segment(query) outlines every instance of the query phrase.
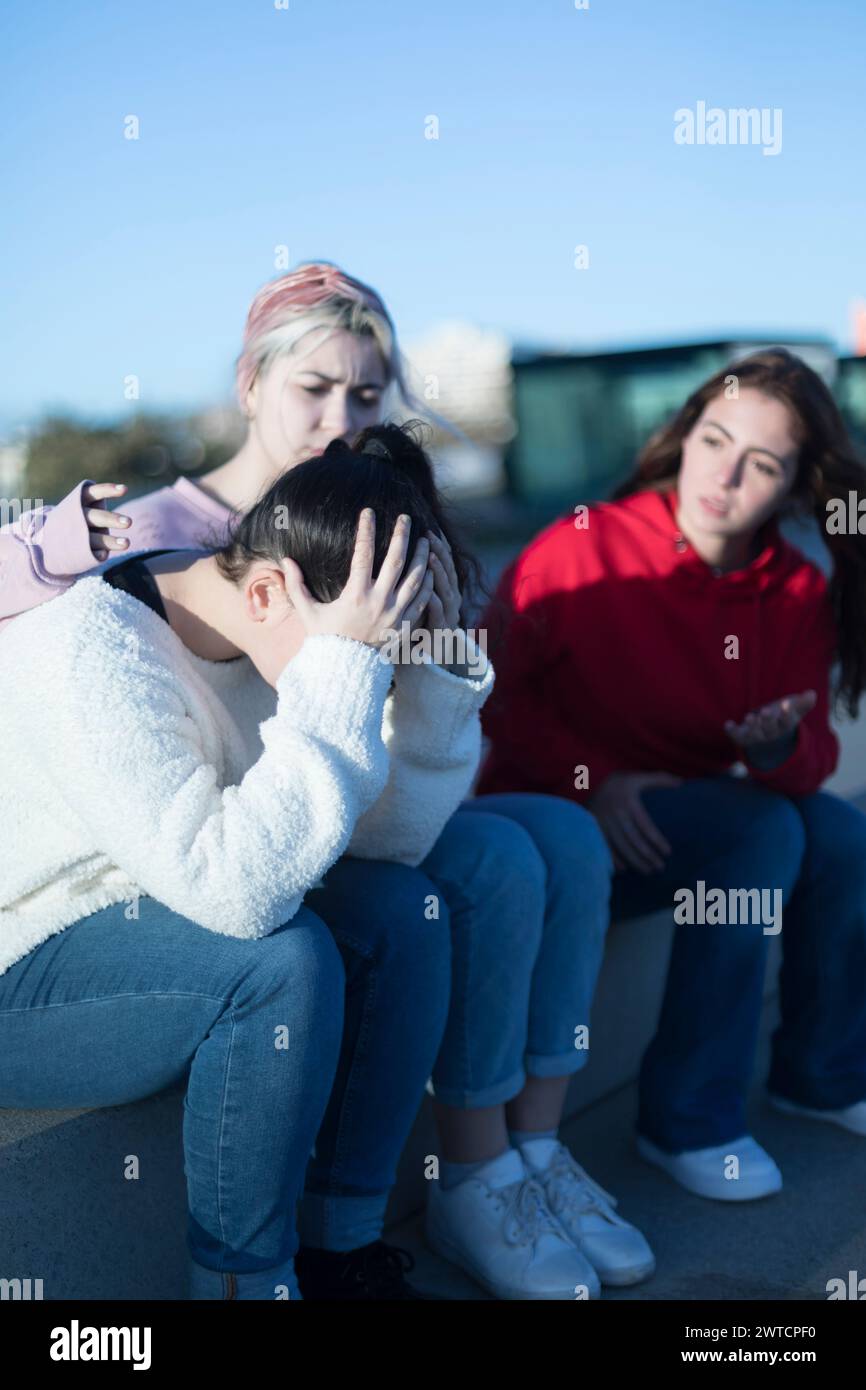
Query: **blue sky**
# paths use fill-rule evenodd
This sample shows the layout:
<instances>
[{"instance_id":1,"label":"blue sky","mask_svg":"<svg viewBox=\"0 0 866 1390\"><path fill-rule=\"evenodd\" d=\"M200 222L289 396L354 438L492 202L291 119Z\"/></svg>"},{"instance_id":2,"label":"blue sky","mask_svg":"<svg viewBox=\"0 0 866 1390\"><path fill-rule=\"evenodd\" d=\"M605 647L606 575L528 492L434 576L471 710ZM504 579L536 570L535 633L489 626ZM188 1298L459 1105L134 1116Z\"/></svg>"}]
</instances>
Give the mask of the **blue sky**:
<instances>
[{"instance_id":1,"label":"blue sky","mask_svg":"<svg viewBox=\"0 0 866 1390\"><path fill-rule=\"evenodd\" d=\"M127 413L122 378L139 376L142 407L196 407L227 397L247 304L258 286L274 275L274 246L288 244L291 261L320 257L337 261L382 291L405 340L454 317L506 331L520 342L553 346L617 346L750 333L820 333L850 347L849 302L866 294L866 172L863 71L866 7L861 0L727 0L721 5L682 0L594 0L582 11L570 0L365 0L290 0L286 11L265 0L31 5L15 0L1 19L5 254L0 275L4 330L0 366L0 428L27 422L51 406L104 417ZM782 109L782 152L766 157L758 145L676 145L674 111L707 106ZM141 121L138 141L122 138L128 114ZM573 267L577 244L589 247L589 268ZM439 120L439 140L424 139L425 117Z\"/></svg>"}]
</instances>

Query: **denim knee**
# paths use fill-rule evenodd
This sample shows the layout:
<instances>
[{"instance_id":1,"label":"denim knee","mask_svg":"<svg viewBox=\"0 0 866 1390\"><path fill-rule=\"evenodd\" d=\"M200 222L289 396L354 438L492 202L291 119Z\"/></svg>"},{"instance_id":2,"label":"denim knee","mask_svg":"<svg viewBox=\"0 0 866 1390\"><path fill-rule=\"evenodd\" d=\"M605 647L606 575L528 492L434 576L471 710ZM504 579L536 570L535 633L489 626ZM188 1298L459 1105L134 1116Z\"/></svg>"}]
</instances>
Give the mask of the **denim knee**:
<instances>
[{"instance_id":1,"label":"denim knee","mask_svg":"<svg viewBox=\"0 0 866 1390\"><path fill-rule=\"evenodd\" d=\"M345 966L330 929L314 914L302 906L295 918L251 944L245 967L233 991L233 1005L239 1005L253 997L258 1005L285 994L291 999L294 1016L306 1007L312 1015L341 1016L346 981Z\"/></svg>"},{"instance_id":2,"label":"denim knee","mask_svg":"<svg viewBox=\"0 0 866 1390\"><path fill-rule=\"evenodd\" d=\"M794 803L788 798L776 793L764 793L754 816L749 818L744 827L746 835L755 837L756 858L759 863L768 867L774 876L773 886L781 887L787 894L791 892L799 875L806 847L806 835L802 820Z\"/></svg>"},{"instance_id":3,"label":"denim knee","mask_svg":"<svg viewBox=\"0 0 866 1390\"><path fill-rule=\"evenodd\" d=\"M805 830L795 803L787 797L745 779L721 778L714 833L707 836L705 854L706 864L699 876L714 880L712 886L765 886L781 888L786 898L790 895L800 873L806 846ZM651 803L652 791L644 798Z\"/></svg>"},{"instance_id":4,"label":"denim knee","mask_svg":"<svg viewBox=\"0 0 866 1390\"><path fill-rule=\"evenodd\" d=\"M577 820L572 815L573 854L577 855L586 872L596 877L600 886L607 882L608 886L615 869L612 852L597 820L589 811L578 805L569 803L573 811L579 814Z\"/></svg>"},{"instance_id":5,"label":"denim knee","mask_svg":"<svg viewBox=\"0 0 866 1390\"><path fill-rule=\"evenodd\" d=\"M529 915L537 928L539 942L543 920L548 866L531 833L521 825L504 815L492 813L475 813L462 818L461 833L464 854L469 855L465 884L479 904L490 894L512 889L527 907L530 902L535 910L523 915L523 925L530 930Z\"/></svg>"},{"instance_id":6,"label":"denim knee","mask_svg":"<svg viewBox=\"0 0 866 1390\"><path fill-rule=\"evenodd\" d=\"M797 801L796 806L804 828L806 840L806 854L812 874L834 874L842 876L847 888L856 893L866 887L866 815L854 804L827 792L818 792Z\"/></svg>"},{"instance_id":7,"label":"denim knee","mask_svg":"<svg viewBox=\"0 0 866 1390\"><path fill-rule=\"evenodd\" d=\"M598 894L607 900L614 867L611 851L596 819L587 809L568 799L543 793L521 793L487 794L468 804L480 814L499 816L516 823L526 831L541 855L547 875L579 880L590 894Z\"/></svg>"},{"instance_id":8,"label":"denim knee","mask_svg":"<svg viewBox=\"0 0 866 1390\"><path fill-rule=\"evenodd\" d=\"M436 884L444 885L453 916L459 907L483 907L490 899L490 895L499 895L506 885L520 892L522 898L533 900L540 917L543 912L546 877L546 865L530 833L506 812L482 809L480 799L459 808L449 821L421 868Z\"/></svg>"},{"instance_id":9,"label":"denim knee","mask_svg":"<svg viewBox=\"0 0 866 1390\"><path fill-rule=\"evenodd\" d=\"M573 875L584 893L605 900L609 897L611 879L614 869L612 853L596 818L585 808L564 798L549 796L539 796L532 799L540 803L538 819L531 825L531 833L548 866L548 871L558 871Z\"/></svg>"}]
</instances>

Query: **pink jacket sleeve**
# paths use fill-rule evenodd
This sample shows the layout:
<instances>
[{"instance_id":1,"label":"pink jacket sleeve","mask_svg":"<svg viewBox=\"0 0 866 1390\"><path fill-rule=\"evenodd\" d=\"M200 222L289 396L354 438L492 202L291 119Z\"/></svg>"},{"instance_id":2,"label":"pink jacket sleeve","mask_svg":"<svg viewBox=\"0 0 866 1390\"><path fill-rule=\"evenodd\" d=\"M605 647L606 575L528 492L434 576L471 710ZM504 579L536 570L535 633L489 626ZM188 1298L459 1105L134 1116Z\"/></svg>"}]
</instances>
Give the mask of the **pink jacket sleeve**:
<instances>
[{"instance_id":1,"label":"pink jacket sleeve","mask_svg":"<svg viewBox=\"0 0 866 1390\"><path fill-rule=\"evenodd\" d=\"M13 618L64 592L77 578L97 564L90 545L90 535L83 509L82 489L94 480L84 479L55 507L43 507L23 513L16 521L0 530L0 629Z\"/></svg>"}]
</instances>

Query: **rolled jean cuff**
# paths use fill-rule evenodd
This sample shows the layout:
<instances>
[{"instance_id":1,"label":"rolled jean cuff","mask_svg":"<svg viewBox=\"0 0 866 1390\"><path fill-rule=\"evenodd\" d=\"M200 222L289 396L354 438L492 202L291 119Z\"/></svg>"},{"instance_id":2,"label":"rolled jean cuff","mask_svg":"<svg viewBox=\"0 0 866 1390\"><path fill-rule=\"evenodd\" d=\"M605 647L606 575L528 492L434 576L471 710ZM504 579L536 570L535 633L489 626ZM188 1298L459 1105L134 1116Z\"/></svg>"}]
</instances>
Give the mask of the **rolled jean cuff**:
<instances>
[{"instance_id":1,"label":"rolled jean cuff","mask_svg":"<svg viewBox=\"0 0 866 1390\"><path fill-rule=\"evenodd\" d=\"M519 1094L525 1085L526 1073L522 1067L505 1080L480 1090L469 1091L440 1086L432 1079L433 1094L436 1100L443 1104L463 1109L483 1108L505 1103Z\"/></svg>"},{"instance_id":2,"label":"rolled jean cuff","mask_svg":"<svg viewBox=\"0 0 866 1390\"><path fill-rule=\"evenodd\" d=\"M189 1258L188 1263L189 1275L188 1279L189 1297L190 1301L209 1300L278 1300L303 1301L291 1260L268 1270L242 1273L212 1270Z\"/></svg>"},{"instance_id":3,"label":"rolled jean cuff","mask_svg":"<svg viewBox=\"0 0 866 1390\"><path fill-rule=\"evenodd\" d=\"M526 1054L525 1058L527 1075L542 1078L559 1077L573 1074L584 1068L588 1061L589 1055L588 1049L572 1049L567 1053L549 1055Z\"/></svg>"},{"instance_id":4,"label":"rolled jean cuff","mask_svg":"<svg viewBox=\"0 0 866 1390\"><path fill-rule=\"evenodd\" d=\"M232 1249L210 1235L193 1216L189 1214L187 1229L188 1256L194 1266L212 1271L246 1275L262 1273L268 1275L280 1264L292 1270L292 1262L298 1246L294 1223L288 1225L279 1252L272 1252L266 1256Z\"/></svg>"},{"instance_id":5,"label":"rolled jean cuff","mask_svg":"<svg viewBox=\"0 0 866 1390\"><path fill-rule=\"evenodd\" d=\"M337 1196L304 1192L299 1206L298 1219L298 1231L301 1245L329 1251L346 1251L358 1249L381 1238L389 1192L379 1194L356 1196Z\"/></svg>"}]
</instances>

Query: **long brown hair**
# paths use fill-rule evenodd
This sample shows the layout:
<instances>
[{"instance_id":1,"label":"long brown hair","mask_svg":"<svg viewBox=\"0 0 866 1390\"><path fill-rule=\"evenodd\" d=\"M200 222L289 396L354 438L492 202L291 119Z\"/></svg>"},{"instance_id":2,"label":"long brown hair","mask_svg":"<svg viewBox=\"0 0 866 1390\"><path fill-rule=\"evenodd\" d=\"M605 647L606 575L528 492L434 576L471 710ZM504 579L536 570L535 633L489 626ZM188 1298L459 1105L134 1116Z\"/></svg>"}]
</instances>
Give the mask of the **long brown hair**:
<instances>
[{"instance_id":1,"label":"long brown hair","mask_svg":"<svg viewBox=\"0 0 866 1390\"><path fill-rule=\"evenodd\" d=\"M852 490L859 501L866 497L866 467L856 454L836 402L821 377L800 358L783 347L775 347L751 355L717 372L690 395L677 414L647 442L630 477L612 493L618 499L643 490L666 491L678 474L683 440L695 425L709 402L725 391L734 376L738 389L752 388L787 404L799 428L800 440L796 481L781 510L813 516L832 557L833 569L829 590L836 626L838 673L835 694L840 705L855 718L866 681L866 534L832 534L827 530L828 502L841 499L846 507Z\"/></svg>"}]
</instances>

